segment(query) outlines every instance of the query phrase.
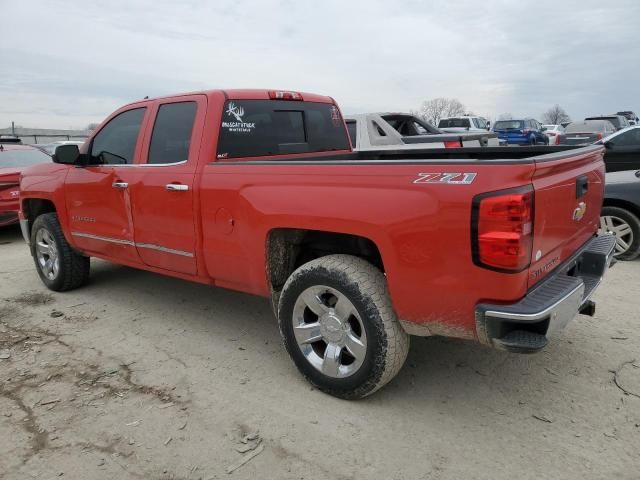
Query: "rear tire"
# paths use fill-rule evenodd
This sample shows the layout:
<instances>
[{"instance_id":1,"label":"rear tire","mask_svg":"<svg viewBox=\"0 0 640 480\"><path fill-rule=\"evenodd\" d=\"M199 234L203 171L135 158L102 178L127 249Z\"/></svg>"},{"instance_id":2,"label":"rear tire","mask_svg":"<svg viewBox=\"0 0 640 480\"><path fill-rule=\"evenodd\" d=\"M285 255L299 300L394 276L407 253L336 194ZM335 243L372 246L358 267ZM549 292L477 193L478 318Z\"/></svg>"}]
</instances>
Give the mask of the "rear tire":
<instances>
[{"instance_id":1,"label":"rear tire","mask_svg":"<svg viewBox=\"0 0 640 480\"><path fill-rule=\"evenodd\" d=\"M31 232L31 251L39 275L44 284L52 291L65 291L77 288L88 282L90 271L90 259L73 250L65 238L55 213L47 213L35 218Z\"/></svg>"},{"instance_id":2,"label":"rear tire","mask_svg":"<svg viewBox=\"0 0 640 480\"><path fill-rule=\"evenodd\" d=\"M279 301L278 318L280 329L286 349L299 370L311 383L324 392L343 399L358 399L371 394L386 384L398 373L405 361L409 347L409 337L398 322L389 297L385 277L379 269L362 259L347 255L329 255L306 263L293 272L285 284Z\"/></svg>"},{"instance_id":3,"label":"rear tire","mask_svg":"<svg viewBox=\"0 0 640 480\"><path fill-rule=\"evenodd\" d=\"M619 260L632 260L640 255L640 221L636 215L629 211L623 208L611 206L606 206L602 208L600 219L600 228L598 233L602 234L613 233L616 237L616 244L614 253L614 257Z\"/></svg>"}]
</instances>

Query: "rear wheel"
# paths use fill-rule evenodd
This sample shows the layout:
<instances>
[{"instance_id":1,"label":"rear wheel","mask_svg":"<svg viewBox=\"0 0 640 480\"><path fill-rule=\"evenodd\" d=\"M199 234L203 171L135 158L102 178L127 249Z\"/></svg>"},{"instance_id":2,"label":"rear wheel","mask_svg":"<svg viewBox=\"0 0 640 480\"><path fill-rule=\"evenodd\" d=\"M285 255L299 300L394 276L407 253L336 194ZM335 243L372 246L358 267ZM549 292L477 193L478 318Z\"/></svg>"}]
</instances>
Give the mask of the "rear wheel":
<instances>
[{"instance_id":1,"label":"rear wheel","mask_svg":"<svg viewBox=\"0 0 640 480\"><path fill-rule=\"evenodd\" d=\"M640 253L640 221L636 215L629 211L623 208L610 206L604 206L601 212L599 234L613 233L616 238L616 242L614 254L615 258L622 260L631 260L637 257Z\"/></svg>"},{"instance_id":2,"label":"rear wheel","mask_svg":"<svg viewBox=\"0 0 640 480\"><path fill-rule=\"evenodd\" d=\"M44 284L50 289L56 291L64 291L76 288L88 282L90 267L90 259L73 250L66 240L62 231L55 213L48 213L35 218L31 232L31 249L38 273Z\"/></svg>"},{"instance_id":3,"label":"rear wheel","mask_svg":"<svg viewBox=\"0 0 640 480\"><path fill-rule=\"evenodd\" d=\"M398 373L406 358L409 345L409 338L397 321L387 290L386 279L380 270L362 259L347 255L331 255L308 262L297 269L286 282L279 303L278 316L280 328L287 351L302 374L313 384L326 393L345 399L362 398L374 392L390 381Z\"/></svg>"}]
</instances>

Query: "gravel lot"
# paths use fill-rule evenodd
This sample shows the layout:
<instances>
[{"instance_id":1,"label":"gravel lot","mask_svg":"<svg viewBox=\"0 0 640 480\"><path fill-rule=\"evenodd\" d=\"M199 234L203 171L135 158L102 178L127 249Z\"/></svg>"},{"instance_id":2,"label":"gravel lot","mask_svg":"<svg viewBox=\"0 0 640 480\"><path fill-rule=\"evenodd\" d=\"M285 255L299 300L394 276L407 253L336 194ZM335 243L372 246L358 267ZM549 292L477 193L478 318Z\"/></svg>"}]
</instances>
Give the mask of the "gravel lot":
<instances>
[{"instance_id":1,"label":"gravel lot","mask_svg":"<svg viewBox=\"0 0 640 480\"><path fill-rule=\"evenodd\" d=\"M599 307L595 318L579 317L542 353L528 357L498 352L471 343L439 338L414 338L405 368L391 384L365 401L339 401L314 390L304 381L286 355L268 301L93 260L91 285L67 294L50 293L42 286L17 228L0 230L0 478L13 479L208 479L212 478L323 479L565 479L640 479L640 261L616 264L595 297ZM230 474L226 470L244 456L243 448L256 456Z\"/></svg>"}]
</instances>

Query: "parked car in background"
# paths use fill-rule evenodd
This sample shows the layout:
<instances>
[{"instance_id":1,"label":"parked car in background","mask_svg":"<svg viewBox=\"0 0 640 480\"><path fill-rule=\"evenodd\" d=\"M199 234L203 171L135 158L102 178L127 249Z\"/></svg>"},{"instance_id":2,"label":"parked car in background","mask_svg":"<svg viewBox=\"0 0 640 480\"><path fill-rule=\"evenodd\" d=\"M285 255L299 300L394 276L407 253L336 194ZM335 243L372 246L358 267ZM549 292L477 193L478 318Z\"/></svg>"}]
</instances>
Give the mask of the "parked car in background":
<instances>
[{"instance_id":1,"label":"parked car in background","mask_svg":"<svg viewBox=\"0 0 640 480\"><path fill-rule=\"evenodd\" d=\"M19 177L24 168L38 164L51 162L51 157L39 150L31 146L18 144L0 144L0 228L18 222L19 198Z\"/></svg>"},{"instance_id":2,"label":"parked car in background","mask_svg":"<svg viewBox=\"0 0 640 480\"><path fill-rule=\"evenodd\" d=\"M560 139L564 131L564 127L558 123L558 125L552 124L543 125L545 135L548 137L550 145L555 145L560 144Z\"/></svg>"},{"instance_id":3,"label":"parked car in background","mask_svg":"<svg viewBox=\"0 0 640 480\"><path fill-rule=\"evenodd\" d=\"M625 116L616 114L614 115L608 115L594 116L585 118L585 120L607 120L613 124L616 130L619 130L630 126L629 122Z\"/></svg>"},{"instance_id":4,"label":"parked car in background","mask_svg":"<svg viewBox=\"0 0 640 480\"><path fill-rule=\"evenodd\" d=\"M564 134L561 136L560 143L567 145L586 145L601 140L609 135L613 134L616 130L613 124L607 120L587 120L583 121L573 122L566 127Z\"/></svg>"},{"instance_id":5,"label":"parked car in background","mask_svg":"<svg viewBox=\"0 0 640 480\"><path fill-rule=\"evenodd\" d=\"M611 233L615 235L616 241L614 256L620 260L632 260L640 254L640 170L629 170L606 174L605 193L603 205L601 212L599 234Z\"/></svg>"},{"instance_id":6,"label":"parked car in background","mask_svg":"<svg viewBox=\"0 0 640 480\"><path fill-rule=\"evenodd\" d=\"M474 132L463 131L454 133L444 133L427 122L411 114L399 113L371 113L346 116L345 120L354 151L418 150L422 149L497 146L498 142L496 135L485 130Z\"/></svg>"},{"instance_id":7,"label":"parked car in background","mask_svg":"<svg viewBox=\"0 0 640 480\"><path fill-rule=\"evenodd\" d=\"M475 132L482 132L490 130L489 123L484 117L470 116L464 115L466 116L444 118L439 121L438 125L438 129L446 133Z\"/></svg>"},{"instance_id":8,"label":"parked car in background","mask_svg":"<svg viewBox=\"0 0 640 480\"><path fill-rule=\"evenodd\" d=\"M607 173L625 170L635 170L640 169L640 125L636 125L617 132L603 139L602 142L606 148L604 160Z\"/></svg>"},{"instance_id":9,"label":"parked car in background","mask_svg":"<svg viewBox=\"0 0 640 480\"><path fill-rule=\"evenodd\" d=\"M14 136L8 135L0 135L0 144L22 144L22 142L20 138Z\"/></svg>"},{"instance_id":10,"label":"parked car in background","mask_svg":"<svg viewBox=\"0 0 640 480\"><path fill-rule=\"evenodd\" d=\"M620 111L622 112L617 112L617 115L621 115L625 116L630 124L631 125L636 125L640 123L640 119L639 119L637 114L636 114L632 111Z\"/></svg>"},{"instance_id":11,"label":"parked car in background","mask_svg":"<svg viewBox=\"0 0 640 480\"><path fill-rule=\"evenodd\" d=\"M505 140L507 144L526 145L549 144L549 139L544 133L544 127L535 119L527 118L529 119L499 120L494 123L493 130L500 140Z\"/></svg>"},{"instance_id":12,"label":"parked car in background","mask_svg":"<svg viewBox=\"0 0 640 480\"><path fill-rule=\"evenodd\" d=\"M51 155L55 152L55 148L60 145L74 144L80 146L85 142L81 141L63 140L65 141L57 141L49 143L42 144L38 144L32 145L35 147L43 151L49 155Z\"/></svg>"}]
</instances>

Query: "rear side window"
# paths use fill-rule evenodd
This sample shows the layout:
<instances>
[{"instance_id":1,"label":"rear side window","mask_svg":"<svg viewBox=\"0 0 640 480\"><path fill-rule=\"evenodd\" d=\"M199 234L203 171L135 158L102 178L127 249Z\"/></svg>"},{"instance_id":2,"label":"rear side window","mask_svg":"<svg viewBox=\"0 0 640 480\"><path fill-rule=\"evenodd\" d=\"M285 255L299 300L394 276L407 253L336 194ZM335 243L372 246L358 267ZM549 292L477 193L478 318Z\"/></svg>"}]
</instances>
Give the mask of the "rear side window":
<instances>
[{"instance_id":1,"label":"rear side window","mask_svg":"<svg viewBox=\"0 0 640 480\"><path fill-rule=\"evenodd\" d=\"M229 100L225 104L221 122L217 159L301 153L350 149L349 138L339 111L335 105L309 102L270 100Z\"/></svg>"},{"instance_id":2,"label":"rear side window","mask_svg":"<svg viewBox=\"0 0 640 480\"><path fill-rule=\"evenodd\" d=\"M90 164L129 164L133 163L136 143L146 108L139 108L126 111L119 114L110 120L93 139L92 143L90 159Z\"/></svg>"},{"instance_id":3,"label":"rear side window","mask_svg":"<svg viewBox=\"0 0 640 480\"><path fill-rule=\"evenodd\" d=\"M191 137L197 106L196 102L180 102L161 105L156 118L151 139L148 161L149 164L167 164L180 162L188 160Z\"/></svg>"}]
</instances>

